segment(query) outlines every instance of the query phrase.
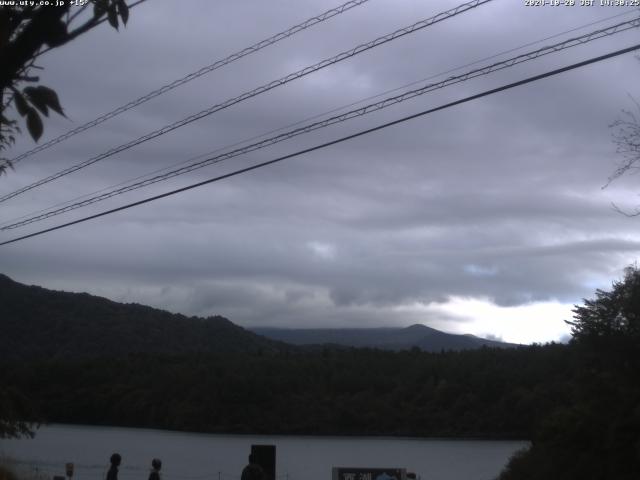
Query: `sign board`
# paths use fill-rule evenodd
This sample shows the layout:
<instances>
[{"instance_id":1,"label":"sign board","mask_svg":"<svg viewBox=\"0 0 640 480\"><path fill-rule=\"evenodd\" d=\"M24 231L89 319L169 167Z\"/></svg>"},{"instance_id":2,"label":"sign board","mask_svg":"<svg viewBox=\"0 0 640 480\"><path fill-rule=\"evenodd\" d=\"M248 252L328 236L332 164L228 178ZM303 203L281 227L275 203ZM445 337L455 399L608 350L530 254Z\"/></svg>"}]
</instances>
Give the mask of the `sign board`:
<instances>
[{"instance_id":1,"label":"sign board","mask_svg":"<svg viewBox=\"0 0 640 480\"><path fill-rule=\"evenodd\" d=\"M349 467L332 467L332 480L406 480L406 469L402 468L383 468Z\"/></svg>"}]
</instances>

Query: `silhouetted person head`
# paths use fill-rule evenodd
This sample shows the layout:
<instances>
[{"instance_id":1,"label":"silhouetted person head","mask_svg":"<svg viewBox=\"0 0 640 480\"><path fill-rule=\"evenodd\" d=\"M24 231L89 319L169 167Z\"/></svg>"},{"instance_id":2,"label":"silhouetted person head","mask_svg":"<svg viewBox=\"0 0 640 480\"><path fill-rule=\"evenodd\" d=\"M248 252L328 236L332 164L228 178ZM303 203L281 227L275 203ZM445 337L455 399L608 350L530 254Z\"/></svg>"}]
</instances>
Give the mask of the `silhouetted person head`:
<instances>
[{"instance_id":1,"label":"silhouetted person head","mask_svg":"<svg viewBox=\"0 0 640 480\"><path fill-rule=\"evenodd\" d=\"M119 453L113 453L110 458L111 465L108 471L106 476L106 480L118 480L118 467L120 466L122 458Z\"/></svg>"},{"instance_id":2,"label":"silhouetted person head","mask_svg":"<svg viewBox=\"0 0 640 480\"><path fill-rule=\"evenodd\" d=\"M257 462L257 458L251 453L248 458L249 463L243 470L241 476L241 480L265 480L266 476L263 469Z\"/></svg>"},{"instance_id":3,"label":"silhouetted person head","mask_svg":"<svg viewBox=\"0 0 640 480\"><path fill-rule=\"evenodd\" d=\"M159 472L161 468L162 464L161 460L157 458L154 458L151 463L152 469L148 478L148 480L161 480L161 478Z\"/></svg>"}]
</instances>

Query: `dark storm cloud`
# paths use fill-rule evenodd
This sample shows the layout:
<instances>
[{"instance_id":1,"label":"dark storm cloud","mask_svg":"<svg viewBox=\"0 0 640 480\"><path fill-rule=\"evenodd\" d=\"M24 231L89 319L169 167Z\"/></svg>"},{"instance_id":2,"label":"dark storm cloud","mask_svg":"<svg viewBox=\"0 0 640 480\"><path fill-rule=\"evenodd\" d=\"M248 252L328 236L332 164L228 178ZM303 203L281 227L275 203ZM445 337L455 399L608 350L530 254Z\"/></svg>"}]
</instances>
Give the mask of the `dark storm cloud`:
<instances>
[{"instance_id":1,"label":"dark storm cloud","mask_svg":"<svg viewBox=\"0 0 640 480\"><path fill-rule=\"evenodd\" d=\"M464 320L471 329L473 311L461 316L433 307L454 298L485 299L507 308L538 302L575 303L598 287L606 287L640 252L636 221L617 215L609 204L629 198L635 183L624 181L600 190L617 161L608 126L628 103L627 93L635 93L640 64L630 55L466 104L277 165L122 213L3 248L1 270L20 281L79 291L86 290L121 301L147 303L187 314L222 314L244 325L346 326L427 323L443 328ZM498 1L295 82L149 142L3 205L3 220L223 147L405 84L623 11L605 8L530 9L515 1ZM43 59L43 82L57 89L71 120L50 118L44 135L51 137L332 6L335 2L188 2L153 1L133 9L130 25L118 34L105 26ZM160 97L22 163L0 185L4 193L336 53L456 5L453 1L372 2ZM420 97L414 101L306 136L77 212L68 220L308 147L434 106L630 44L638 37L635 31ZM25 137L16 148L16 154L32 145Z\"/></svg>"}]
</instances>

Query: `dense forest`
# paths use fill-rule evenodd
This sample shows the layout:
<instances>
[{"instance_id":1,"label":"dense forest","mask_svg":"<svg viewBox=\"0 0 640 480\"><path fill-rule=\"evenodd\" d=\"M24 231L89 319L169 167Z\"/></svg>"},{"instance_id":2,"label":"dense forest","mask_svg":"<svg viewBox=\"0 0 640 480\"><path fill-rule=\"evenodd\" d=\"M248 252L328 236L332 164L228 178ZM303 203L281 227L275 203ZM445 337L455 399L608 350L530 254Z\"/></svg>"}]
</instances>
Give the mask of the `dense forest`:
<instances>
[{"instance_id":1,"label":"dense forest","mask_svg":"<svg viewBox=\"0 0 640 480\"><path fill-rule=\"evenodd\" d=\"M328 350L306 353L199 355L172 356L136 355L119 359L97 359L82 361L48 361L0 365L2 383L14 386L36 402L35 408L46 420L58 422L156 427L193 431L259 433L356 434L506 437L529 438L534 422L559 403L568 404L570 397L568 383L575 360L572 349L556 345L506 350L491 349L435 354L416 351L399 353L371 350Z\"/></svg>"},{"instance_id":2,"label":"dense forest","mask_svg":"<svg viewBox=\"0 0 640 480\"><path fill-rule=\"evenodd\" d=\"M512 458L500 480L543 479L605 479L630 480L640 477L640 269L629 269L624 280L614 283L612 291L601 291L574 311L573 339L569 345L553 344L506 349L486 348L475 350L433 353L416 350L396 352L371 349L322 348L312 350L277 348L214 352L204 351L175 354L158 352L130 353L121 356L55 357L16 361L8 356L0 362L0 419L28 419L55 422L151 427L205 432L400 435L531 439L531 447Z\"/></svg>"},{"instance_id":3,"label":"dense forest","mask_svg":"<svg viewBox=\"0 0 640 480\"><path fill-rule=\"evenodd\" d=\"M143 354L118 359L48 360L32 363L5 363L0 366L0 383L20 393L40 419L52 422L150 427L202 432L394 435L532 439L532 448L513 459L503 479L636 479L640 469L640 388L637 381L638 361L629 362L623 350L592 351L589 346L575 342L570 345L553 345L440 353L379 351L362 349L317 351L304 353L198 354L174 356Z\"/></svg>"}]
</instances>

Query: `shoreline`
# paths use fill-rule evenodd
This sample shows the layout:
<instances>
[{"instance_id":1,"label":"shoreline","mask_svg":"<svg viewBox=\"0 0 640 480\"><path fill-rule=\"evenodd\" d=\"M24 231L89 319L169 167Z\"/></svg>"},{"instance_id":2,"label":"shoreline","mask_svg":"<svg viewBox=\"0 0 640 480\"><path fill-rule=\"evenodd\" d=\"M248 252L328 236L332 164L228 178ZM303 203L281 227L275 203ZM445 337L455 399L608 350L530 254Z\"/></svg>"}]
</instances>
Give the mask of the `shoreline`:
<instances>
[{"instance_id":1,"label":"shoreline","mask_svg":"<svg viewBox=\"0 0 640 480\"><path fill-rule=\"evenodd\" d=\"M40 424L39 428L34 430L36 437L40 427L67 427L89 429L102 429L117 430L134 429L139 431L160 432L171 434L183 434L205 436L221 436L245 438L250 437L277 438L288 438L297 437L301 438L344 439L366 438L366 439L422 441L455 441L502 442L531 442L531 439L517 436L489 436L485 435L469 436L429 436L359 433L301 433L297 432L285 433L260 433L211 431L211 432L169 429L160 427L144 427L127 425L83 424L52 422ZM21 439L30 440L26 437Z\"/></svg>"}]
</instances>

